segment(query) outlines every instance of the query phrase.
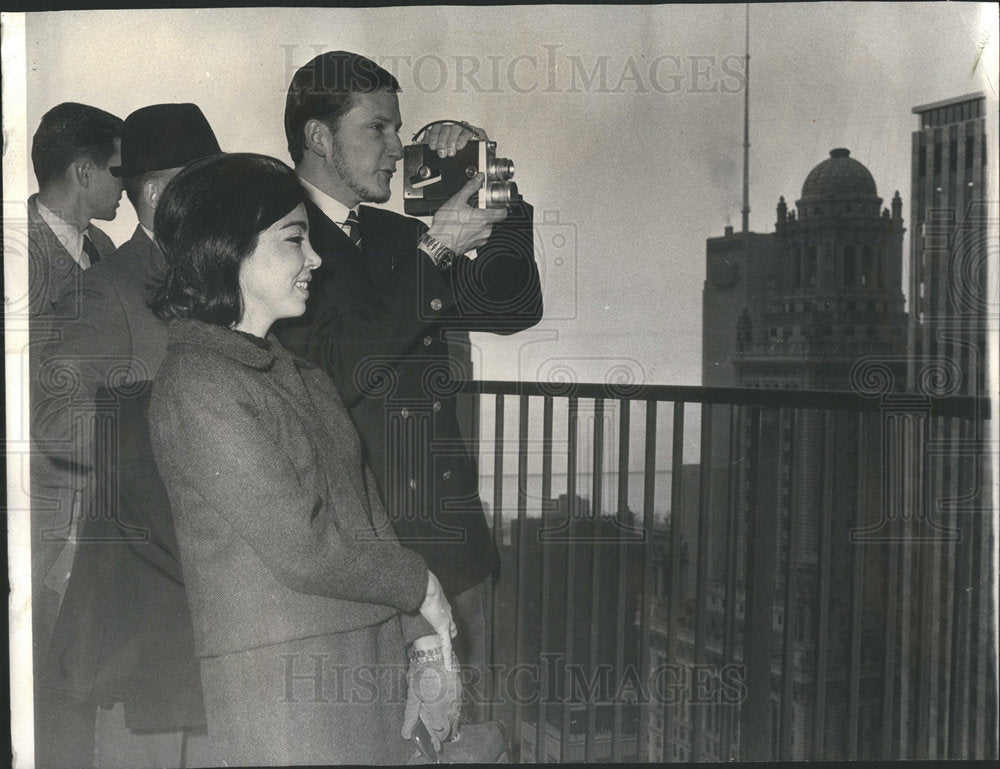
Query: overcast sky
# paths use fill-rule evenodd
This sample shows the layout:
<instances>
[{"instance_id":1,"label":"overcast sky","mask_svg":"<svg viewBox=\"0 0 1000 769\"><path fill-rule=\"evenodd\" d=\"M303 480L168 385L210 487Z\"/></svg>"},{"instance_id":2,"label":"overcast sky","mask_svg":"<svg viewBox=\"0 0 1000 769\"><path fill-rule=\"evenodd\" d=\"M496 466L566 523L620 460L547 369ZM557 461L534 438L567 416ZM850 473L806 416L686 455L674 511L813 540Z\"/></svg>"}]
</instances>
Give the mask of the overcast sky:
<instances>
[{"instance_id":1,"label":"overcast sky","mask_svg":"<svg viewBox=\"0 0 1000 769\"><path fill-rule=\"evenodd\" d=\"M701 299L706 239L741 221L744 7L739 5L695 6L176 10L29 13L25 27L27 70L26 135L29 139L45 110L67 99L93 104L122 116L149 103L192 100L202 107L226 151L258 151L288 160L281 126L284 95L293 70L321 51L340 48L362 52L392 70L400 80L404 142L421 124L437 118L462 118L484 127L517 166L515 180L536 210L539 261L545 284L546 317L537 329L508 338L477 336L479 373L488 378L545 378L559 371L580 381L600 381L625 371L636 381L663 384L700 384ZM990 114L997 114L996 5L930 4L761 4L751 8L751 230L772 231L779 194L793 204L810 169L842 145L871 170L885 203L900 189L909 229L910 134L917 124L911 107L975 91L987 93ZM102 225L118 244L128 239L136 220L125 199L116 221ZM390 207L401 209L401 174L396 175Z\"/></svg>"}]
</instances>

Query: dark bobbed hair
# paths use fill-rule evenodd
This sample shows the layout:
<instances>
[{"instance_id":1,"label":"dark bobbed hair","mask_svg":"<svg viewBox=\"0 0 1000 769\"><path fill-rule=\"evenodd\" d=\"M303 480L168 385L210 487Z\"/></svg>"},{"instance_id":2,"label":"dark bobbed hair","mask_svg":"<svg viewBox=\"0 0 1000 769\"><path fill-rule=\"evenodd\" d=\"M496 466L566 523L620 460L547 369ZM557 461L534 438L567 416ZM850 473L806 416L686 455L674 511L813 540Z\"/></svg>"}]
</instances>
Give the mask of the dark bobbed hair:
<instances>
[{"instance_id":1,"label":"dark bobbed hair","mask_svg":"<svg viewBox=\"0 0 1000 769\"><path fill-rule=\"evenodd\" d=\"M399 83L393 75L366 57L346 51L333 51L318 55L298 70L293 77L287 93L284 120L289 153L294 164L298 164L303 157L306 145L304 127L309 119L320 119L336 132L342 116L353 106L352 97L354 93L369 93L379 90L400 91Z\"/></svg>"},{"instance_id":2,"label":"dark bobbed hair","mask_svg":"<svg viewBox=\"0 0 1000 769\"><path fill-rule=\"evenodd\" d=\"M98 165L103 166L107 165L115 151L115 140L122 137L123 121L114 115L92 106L78 103L66 102L55 106L44 114L32 139L31 156L34 172L39 185L43 187L62 176L71 164L82 157L88 158Z\"/></svg>"},{"instance_id":3,"label":"dark bobbed hair","mask_svg":"<svg viewBox=\"0 0 1000 769\"><path fill-rule=\"evenodd\" d=\"M188 318L228 327L238 322L243 315L243 303L239 283L240 264L254 251L260 233L305 201L305 195L294 172L280 160L259 154L235 153L204 158L187 165L165 187L155 213L154 228L155 238L166 256L167 268L163 281L156 289L149 305L161 320Z\"/></svg>"}]
</instances>

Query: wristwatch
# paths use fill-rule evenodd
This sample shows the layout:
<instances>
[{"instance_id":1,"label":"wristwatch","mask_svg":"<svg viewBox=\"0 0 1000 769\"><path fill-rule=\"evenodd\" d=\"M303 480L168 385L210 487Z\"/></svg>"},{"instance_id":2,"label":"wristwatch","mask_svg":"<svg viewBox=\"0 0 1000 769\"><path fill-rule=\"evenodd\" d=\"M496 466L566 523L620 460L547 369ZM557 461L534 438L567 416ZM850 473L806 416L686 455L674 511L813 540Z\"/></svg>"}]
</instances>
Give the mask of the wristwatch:
<instances>
[{"instance_id":1,"label":"wristwatch","mask_svg":"<svg viewBox=\"0 0 1000 769\"><path fill-rule=\"evenodd\" d=\"M428 255L439 270L448 270L456 257L456 253L426 232L421 237L418 243L418 247Z\"/></svg>"}]
</instances>

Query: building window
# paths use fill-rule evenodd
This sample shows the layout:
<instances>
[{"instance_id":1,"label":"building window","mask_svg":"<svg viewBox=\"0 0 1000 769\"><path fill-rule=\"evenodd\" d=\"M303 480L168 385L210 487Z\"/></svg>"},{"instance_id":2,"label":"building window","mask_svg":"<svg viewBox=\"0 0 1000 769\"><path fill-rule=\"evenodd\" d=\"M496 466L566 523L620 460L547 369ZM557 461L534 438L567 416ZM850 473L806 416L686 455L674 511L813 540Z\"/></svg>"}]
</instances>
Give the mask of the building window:
<instances>
[{"instance_id":1,"label":"building window","mask_svg":"<svg viewBox=\"0 0 1000 769\"><path fill-rule=\"evenodd\" d=\"M808 247L805 275L805 281L808 286L816 286L817 249L815 245Z\"/></svg>"},{"instance_id":2,"label":"building window","mask_svg":"<svg viewBox=\"0 0 1000 769\"><path fill-rule=\"evenodd\" d=\"M872 273L872 253L871 248L868 244L863 247L861 285L869 285L870 280L870 276Z\"/></svg>"},{"instance_id":3,"label":"building window","mask_svg":"<svg viewBox=\"0 0 1000 769\"><path fill-rule=\"evenodd\" d=\"M920 145L918 152L918 176L922 177L926 176L927 155L926 146Z\"/></svg>"},{"instance_id":4,"label":"building window","mask_svg":"<svg viewBox=\"0 0 1000 769\"><path fill-rule=\"evenodd\" d=\"M845 287L850 287L854 285L856 280L855 269L855 252L853 246L849 245L844 247L843 262L843 282Z\"/></svg>"},{"instance_id":5,"label":"building window","mask_svg":"<svg viewBox=\"0 0 1000 769\"><path fill-rule=\"evenodd\" d=\"M793 262L793 286L797 288L802 285L802 269L801 248L797 246L794 251Z\"/></svg>"},{"instance_id":6,"label":"building window","mask_svg":"<svg viewBox=\"0 0 1000 769\"><path fill-rule=\"evenodd\" d=\"M953 174L957 169L957 140L953 139L949 143L949 169Z\"/></svg>"},{"instance_id":7,"label":"building window","mask_svg":"<svg viewBox=\"0 0 1000 769\"><path fill-rule=\"evenodd\" d=\"M935 175L940 175L942 164L942 153L943 149L941 141L936 141L934 147L933 170Z\"/></svg>"},{"instance_id":8,"label":"building window","mask_svg":"<svg viewBox=\"0 0 1000 769\"><path fill-rule=\"evenodd\" d=\"M974 136L967 136L965 142L965 168L970 170L973 166L974 146Z\"/></svg>"}]
</instances>

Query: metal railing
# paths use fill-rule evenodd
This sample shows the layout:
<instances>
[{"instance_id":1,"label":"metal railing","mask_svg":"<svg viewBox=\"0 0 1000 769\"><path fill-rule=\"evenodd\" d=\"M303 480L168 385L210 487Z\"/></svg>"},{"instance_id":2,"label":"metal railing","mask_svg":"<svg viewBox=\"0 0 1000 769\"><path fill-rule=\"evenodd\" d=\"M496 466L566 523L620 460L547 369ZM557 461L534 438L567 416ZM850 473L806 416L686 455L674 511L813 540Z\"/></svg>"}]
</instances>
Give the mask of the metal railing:
<instances>
[{"instance_id":1,"label":"metal railing","mask_svg":"<svg viewBox=\"0 0 1000 769\"><path fill-rule=\"evenodd\" d=\"M490 717L506 721L519 760L623 761L923 758L996 758L996 678L991 467L984 431L990 419L990 401L975 397L789 390L471 381L462 388L475 396L474 443L492 462L492 532L503 557L500 575L489 593ZM657 510L658 484L669 480L669 508ZM685 415L700 407L700 434L687 430ZM641 443L642 467L633 471L633 444ZM697 463L684 464L685 447L697 447ZM513 431L506 412L512 400L517 412ZM504 487L516 475L516 500ZM565 461L565 473L553 473L553 463ZM492 430L479 419L492 410ZM641 474L641 495L629 482ZM581 413L589 418L589 430L581 431Z\"/></svg>"}]
</instances>

